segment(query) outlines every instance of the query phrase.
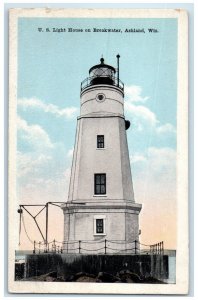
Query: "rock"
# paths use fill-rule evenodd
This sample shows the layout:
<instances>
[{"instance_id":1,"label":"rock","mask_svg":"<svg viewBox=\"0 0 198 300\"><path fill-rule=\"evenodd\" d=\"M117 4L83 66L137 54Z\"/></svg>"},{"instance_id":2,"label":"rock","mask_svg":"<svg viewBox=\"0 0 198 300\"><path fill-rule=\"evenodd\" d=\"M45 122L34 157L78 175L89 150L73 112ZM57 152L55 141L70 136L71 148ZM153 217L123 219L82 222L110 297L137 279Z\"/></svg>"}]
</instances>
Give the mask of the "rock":
<instances>
[{"instance_id":1,"label":"rock","mask_svg":"<svg viewBox=\"0 0 198 300\"><path fill-rule=\"evenodd\" d=\"M64 278L62 277L57 277L56 281L59 282L65 282Z\"/></svg>"},{"instance_id":2,"label":"rock","mask_svg":"<svg viewBox=\"0 0 198 300\"><path fill-rule=\"evenodd\" d=\"M76 281L74 279L74 275L70 275L66 277L65 280L67 282L71 282Z\"/></svg>"},{"instance_id":3,"label":"rock","mask_svg":"<svg viewBox=\"0 0 198 300\"><path fill-rule=\"evenodd\" d=\"M75 281L79 280L77 279L83 277L96 278L96 276L92 274L89 274L84 272L80 272L73 275L74 278L72 279Z\"/></svg>"},{"instance_id":4,"label":"rock","mask_svg":"<svg viewBox=\"0 0 198 300\"><path fill-rule=\"evenodd\" d=\"M99 272L97 278L98 279L102 281L100 282L110 282L108 283L114 282L119 280L119 278L109 273L103 272Z\"/></svg>"},{"instance_id":5,"label":"rock","mask_svg":"<svg viewBox=\"0 0 198 300\"><path fill-rule=\"evenodd\" d=\"M57 279L53 277L49 276L46 276L44 279L44 281L49 282L53 282L57 281Z\"/></svg>"},{"instance_id":6,"label":"rock","mask_svg":"<svg viewBox=\"0 0 198 300\"><path fill-rule=\"evenodd\" d=\"M132 271L126 270L122 270L118 273L117 274L117 275L120 279L122 282L131 283L142 283L142 281L140 277L136 274L131 272Z\"/></svg>"},{"instance_id":7,"label":"rock","mask_svg":"<svg viewBox=\"0 0 198 300\"><path fill-rule=\"evenodd\" d=\"M57 278L57 271L53 271L51 272L50 272L46 274L45 275L45 276L49 276L53 278Z\"/></svg>"},{"instance_id":8,"label":"rock","mask_svg":"<svg viewBox=\"0 0 198 300\"><path fill-rule=\"evenodd\" d=\"M88 276L83 276L79 277L76 281L77 282L96 282L96 278L95 278Z\"/></svg>"}]
</instances>

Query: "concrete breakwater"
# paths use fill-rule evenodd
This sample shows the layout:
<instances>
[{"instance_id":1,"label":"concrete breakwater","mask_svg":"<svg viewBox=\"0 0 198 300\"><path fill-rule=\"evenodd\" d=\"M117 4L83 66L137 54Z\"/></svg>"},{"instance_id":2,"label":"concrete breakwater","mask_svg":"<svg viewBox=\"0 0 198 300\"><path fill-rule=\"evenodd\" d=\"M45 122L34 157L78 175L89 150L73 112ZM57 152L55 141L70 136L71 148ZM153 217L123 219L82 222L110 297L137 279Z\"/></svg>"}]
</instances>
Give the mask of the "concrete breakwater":
<instances>
[{"instance_id":1,"label":"concrete breakwater","mask_svg":"<svg viewBox=\"0 0 198 300\"><path fill-rule=\"evenodd\" d=\"M52 276L52 282L55 277L59 279L59 281L77 281L81 281L110 282L125 282L122 278L128 278L132 282L149 283L149 281L159 283L158 280L162 281L169 278L168 255L92 255L70 254L45 253L43 254L38 254L26 255L25 262L24 280L28 280L31 278L36 278L41 281L46 280L42 275L49 274L48 279ZM93 277L93 280L89 279Z\"/></svg>"}]
</instances>

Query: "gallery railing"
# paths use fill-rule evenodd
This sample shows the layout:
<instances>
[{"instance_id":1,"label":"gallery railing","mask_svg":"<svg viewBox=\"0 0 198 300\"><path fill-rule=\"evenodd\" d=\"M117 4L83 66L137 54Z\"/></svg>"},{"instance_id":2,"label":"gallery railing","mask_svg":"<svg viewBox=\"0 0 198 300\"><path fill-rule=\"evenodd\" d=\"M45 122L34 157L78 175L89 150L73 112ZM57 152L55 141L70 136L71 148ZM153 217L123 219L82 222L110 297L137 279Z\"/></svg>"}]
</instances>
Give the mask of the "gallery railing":
<instances>
[{"instance_id":1,"label":"gallery railing","mask_svg":"<svg viewBox=\"0 0 198 300\"><path fill-rule=\"evenodd\" d=\"M119 240L109 240L105 239L100 241L90 241L80 240L61 242L54 240L48 243L46 248L46 243L42 242L38 242L34 241L34 246L33 253L37 254L44 253L58 253L79 254L86 254L90 253L101 254L123 254L146 255L164 255L164 241L155 244L149 245L143 244L136 240L127 242Z\"/></svg>"},{"instance_id":2,"label":"gallery railing","mask_svg":"<svg viewBox=\"0 0 198 300\"><path fill-rule=\"evenodd\" d=\"M92 77L88 77L81 82L81 92L88 87L94 85L95 85L97 84L92 81L96 79L96 78L100 78L104 79L105 78L104 76L97 76L99 77L94 76ZM111 83L109 84L115 86L119 88L123 91L124 91L124 84L121 80L116 77L111 76L113 77L105 76L109 79L110 77ZM105 83L105 79L103 83L104 85ZM100 84L99 80L98 83L99 84ZM101 83L102 85L102 80Z\"/></svg>"}]
</instances>

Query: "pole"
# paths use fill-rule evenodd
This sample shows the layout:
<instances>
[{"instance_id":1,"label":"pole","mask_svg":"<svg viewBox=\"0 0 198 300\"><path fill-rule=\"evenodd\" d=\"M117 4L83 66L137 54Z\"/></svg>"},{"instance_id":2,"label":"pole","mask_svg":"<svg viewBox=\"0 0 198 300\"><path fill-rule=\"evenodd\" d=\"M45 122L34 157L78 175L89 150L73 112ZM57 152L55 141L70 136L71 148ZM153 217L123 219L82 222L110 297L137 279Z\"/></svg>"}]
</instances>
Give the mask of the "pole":
<instances>
[{"instance_id":1,"label":"pole","mask_svg":"<svg viewBox=\"0 0 198 300\"><path fill-rule=\"evenodd\" d=\"M119 88L119 61L120 55L119 54L115 57L117 57L117 85Z\"/></svg>"},{"instance_id":2,"label":"pole","mask_svg":"<svg viewBox=\"0 0 198 300\"><path fill-rule=\"evenodd\" d=\"M47 249L48 241L48 203L46 203L46 240L45 241L46 245L46 249Z\"/></svg>"}]
</instances>

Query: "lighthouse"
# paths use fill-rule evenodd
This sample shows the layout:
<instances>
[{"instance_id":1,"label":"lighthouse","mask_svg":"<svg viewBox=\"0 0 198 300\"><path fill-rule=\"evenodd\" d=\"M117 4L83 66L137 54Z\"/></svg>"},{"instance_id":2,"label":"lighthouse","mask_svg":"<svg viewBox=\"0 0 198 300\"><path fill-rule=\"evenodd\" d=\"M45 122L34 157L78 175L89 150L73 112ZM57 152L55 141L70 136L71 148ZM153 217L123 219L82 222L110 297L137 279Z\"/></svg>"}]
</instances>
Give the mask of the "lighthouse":
<instances>
[{"instance_id":1,"label":"lighthouse","mask_svg":"<svg viewBox=\"0 0 198 300\"><path fill-rule=\"evenodd\" d=\"M77 123L76 134L68 196L68 200L62 207L64 215L64 247L68 246L75 250L75 242L80 241L86 244L82 245L82 254L84 250L96 253L100 248L100 242L108 241L117 243L116 249L121 250L127 249L127 245L135 241L139 241L139 214L141 210L141 205L135 202L126 131L130 126L130 122L125 120L124 111L124 85L119 77L119 55L117 55L117 69L105 63L104 58L100 58L100 63L90 68L88 77L81 83L80 100L80 115L77 119ZM109 247L108 252L113 254L115 248Z\"/></svg>"}]
</instances>

